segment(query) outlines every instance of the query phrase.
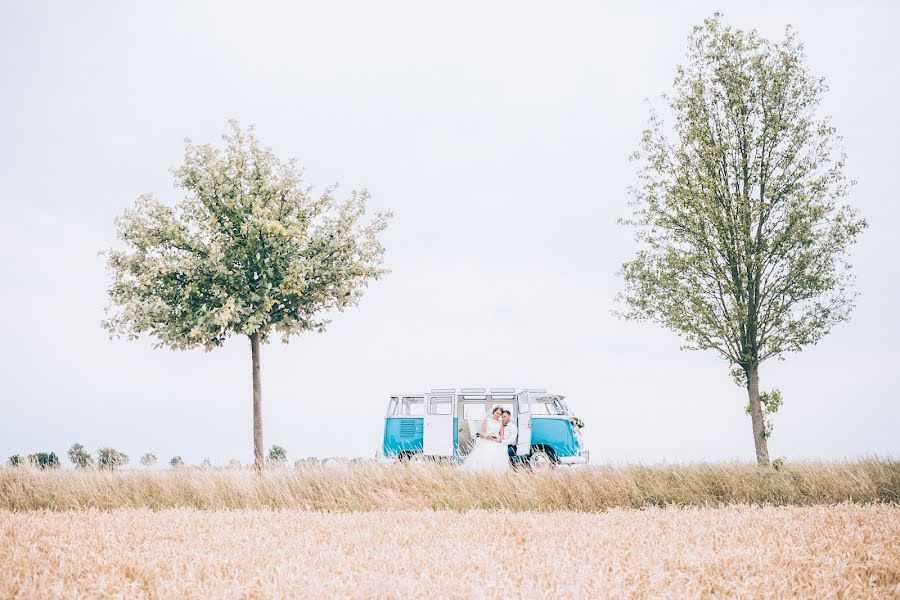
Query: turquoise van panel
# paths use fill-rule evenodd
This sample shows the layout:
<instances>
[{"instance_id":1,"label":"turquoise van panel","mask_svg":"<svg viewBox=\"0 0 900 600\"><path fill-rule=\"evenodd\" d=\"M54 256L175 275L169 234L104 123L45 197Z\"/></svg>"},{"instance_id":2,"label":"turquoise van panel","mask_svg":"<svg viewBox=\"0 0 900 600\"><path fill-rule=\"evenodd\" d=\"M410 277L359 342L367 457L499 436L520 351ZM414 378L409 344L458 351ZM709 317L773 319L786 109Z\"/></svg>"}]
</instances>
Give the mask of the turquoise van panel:
<instances>
[{"instance_id":1,"label":"turquoise van panel","mask_svg":"<svg viewBox=\"0 0 900 600\"><path fill-rule=\"evenodd\" d=\"M424 421L422 417L414 417L402 416L400 417L386 417L385 422L383 445L383 454L387 457L395 457L404 452L412 452L423 451L423 439Z\"/></svg>"},{"instance_id":2,"label":"turquoise van panel","mask_svg":"<svg viewBox=\"0 0 900 600\"><path fill-rule=\"evenodd\" d=\"M532 417L532 434L531 445L543 445L551 447L557 456L572 456L577 455L579 449L568 418L552 418Z\"/></svg>"}]
</instances>

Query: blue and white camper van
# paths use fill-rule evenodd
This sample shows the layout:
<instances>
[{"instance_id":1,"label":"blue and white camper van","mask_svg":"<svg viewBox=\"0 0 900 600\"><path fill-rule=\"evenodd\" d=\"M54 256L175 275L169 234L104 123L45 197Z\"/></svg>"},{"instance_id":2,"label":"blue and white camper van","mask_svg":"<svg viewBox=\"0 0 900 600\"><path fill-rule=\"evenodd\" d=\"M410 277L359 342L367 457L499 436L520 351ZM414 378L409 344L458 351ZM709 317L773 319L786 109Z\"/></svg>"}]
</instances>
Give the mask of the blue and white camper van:
<instances>
[{"instance_id":1,"label":"blue and white camper van","mask_svg":"<svg viewBox=\"0 0 900 600\"><path fill-rule=\"evenodd\" d=\"M577 421L561 395L541 389L494 388L441 388L425 393L396 394L390 397L384 428L383 451L385 456L407 461L425 458L443 458L463 460L472 447L483 420L489 415L492 408L498 405L510 411L518 432L516 451L518 459L538 468L559 464L587 464L590 455L584 449L580 429L572 421Z\"/></svg>"}]
</instances>

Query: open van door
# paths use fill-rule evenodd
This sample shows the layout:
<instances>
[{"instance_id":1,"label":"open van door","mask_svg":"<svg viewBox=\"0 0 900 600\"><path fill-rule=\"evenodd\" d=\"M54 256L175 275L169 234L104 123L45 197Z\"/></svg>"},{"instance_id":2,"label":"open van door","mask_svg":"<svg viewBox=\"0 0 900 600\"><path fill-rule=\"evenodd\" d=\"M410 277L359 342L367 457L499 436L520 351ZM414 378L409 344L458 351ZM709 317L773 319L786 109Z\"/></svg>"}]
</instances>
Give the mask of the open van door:
<instances>
[{"instance_id":1,"label":"open van door","mask_svg":"<svg viewBox=\"0 0 900 600\"><path fill-rule=\"evenodd\" d=\"M532 432L530 396L527 390L517 394L517 407L518 423L517 421L518 435L516 453L519 456L526 456L530 454L531 450L531 436Z\"/></svg>"},{"instance_id":2,"label":"open van door","mask_svg":"<svg viewBox=\"0 0 900 600\"><path fill-rule=\"evenodd\" d=\"M427 456L450 457L454 456L455 418L455 390L432 390L432 392L426 395L426 408L424 418L423 445L423 454Z\"/></svg>"}]
</instances>

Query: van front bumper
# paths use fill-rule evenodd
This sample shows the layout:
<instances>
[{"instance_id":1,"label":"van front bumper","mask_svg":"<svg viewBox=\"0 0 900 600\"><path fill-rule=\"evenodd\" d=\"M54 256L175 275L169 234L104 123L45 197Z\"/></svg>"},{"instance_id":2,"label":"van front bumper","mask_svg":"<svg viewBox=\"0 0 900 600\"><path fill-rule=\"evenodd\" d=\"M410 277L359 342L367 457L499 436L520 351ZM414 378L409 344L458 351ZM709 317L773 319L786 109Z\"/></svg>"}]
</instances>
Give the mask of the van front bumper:
<instances>
[{"instance_id":1,"label":"van front bumper","mask_svg":"<svg viewBox=\"0 0 900 600\"><path fill-rule=\"evenodd\" d=\"M581 464L587 464L589 461L589 451L581 451L578 455L572 456L568 456L558 457L557 459L560 464L568 464L572 465Z\"/></svg>"}]
</instances>

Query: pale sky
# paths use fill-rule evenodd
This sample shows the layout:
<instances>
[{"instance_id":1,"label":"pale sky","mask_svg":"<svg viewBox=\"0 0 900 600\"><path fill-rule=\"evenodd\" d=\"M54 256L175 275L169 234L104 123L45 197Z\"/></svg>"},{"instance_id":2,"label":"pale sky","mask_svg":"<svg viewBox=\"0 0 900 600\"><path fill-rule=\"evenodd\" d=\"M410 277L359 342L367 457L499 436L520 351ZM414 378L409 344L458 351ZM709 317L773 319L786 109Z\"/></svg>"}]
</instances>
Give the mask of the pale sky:
<instances>
[{"instance_id":1,"label":"pale sky","mask_svg":"<svg viewBox=\"0 0 900 600\"><path fill-rule=\"evenodd\" d=\"M114 446L136 459L149 450L164 462L177 453L189 463L252 459L250 342L237 337L215 352L154 350L150 341L110 341L101 327L107 278L99 251L114 242L113 219L145 192L176 202L170 169L180 164L184 138L217 143L230 117L256 126L259 137L285 158L297 157L314 187L340 182L343 193L365 186L372 194L371 210L390 209L396 215L384 237L391 274L373 285L358 307L336 317L328 331L262 347L264 443L284 445L291 460L304 456L371 456L380 445L387 398L391 392L455 386L542 386L564 394L583 421L587 446L595 463L754 460L746 393L729 379L727 365L712 353L682 352L678 338L652 324L622 323L609 313L622 283L615 273L636 248L616 219L628 214L626 189L636 176L629 160L653 104L670 86L691 29L719 8L727 22L777 39L791 23L807 47L809 66L831 86L822 106L845 139L848 175L859 182L848 199L871 223L852 255L860 298L852 321L837 327L820 345L761 367L762 388L780 387L785 398L770 444L770 455L790 460L900 454L900 320L897 305L900 214L896 179L900 74L897 2L722 3L478 2L125 3L3 2L0 6L0 205L0 311L4 343L0 347L0 461L14 453Z\"/></svg>"}]
</instances>

